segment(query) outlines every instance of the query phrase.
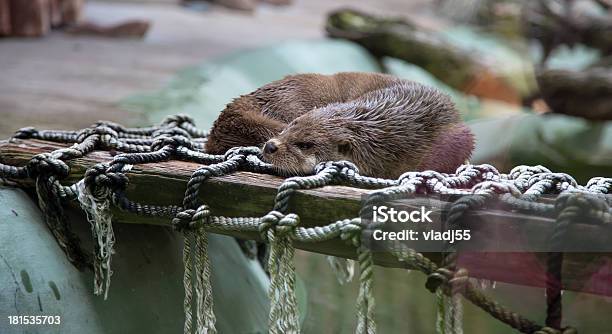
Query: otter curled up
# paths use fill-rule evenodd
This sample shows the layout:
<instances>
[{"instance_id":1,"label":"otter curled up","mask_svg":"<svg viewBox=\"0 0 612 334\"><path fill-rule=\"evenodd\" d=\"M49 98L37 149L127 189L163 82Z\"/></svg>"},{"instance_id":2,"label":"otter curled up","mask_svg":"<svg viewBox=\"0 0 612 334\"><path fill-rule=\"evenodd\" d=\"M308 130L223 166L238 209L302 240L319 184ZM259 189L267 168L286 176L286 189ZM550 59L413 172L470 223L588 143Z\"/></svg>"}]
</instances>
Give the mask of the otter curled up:
<instances>
[{"instance_id":1,"label":"otter curled up","mask_svg":"<svg viewBox=\"0 0 612 334\"><path fill-rule=\"evenodd\" d=\"M474 146L473 134L461 121L459 114L450 98L436 89L413 82L382 74L364 73L340 73L333 75L305 74L290 76L266 85L249 94L241 96L230 103L215 121L206 145L207 152L219 154L234 146L263 146L263 160L273 164L284 175L311 174L318 163L327 161L348 160L354 162L363 175L390 178L395 178L407 171L435 170L441 172L452 172L470 156Z\"/></svg>"}]
</instances>

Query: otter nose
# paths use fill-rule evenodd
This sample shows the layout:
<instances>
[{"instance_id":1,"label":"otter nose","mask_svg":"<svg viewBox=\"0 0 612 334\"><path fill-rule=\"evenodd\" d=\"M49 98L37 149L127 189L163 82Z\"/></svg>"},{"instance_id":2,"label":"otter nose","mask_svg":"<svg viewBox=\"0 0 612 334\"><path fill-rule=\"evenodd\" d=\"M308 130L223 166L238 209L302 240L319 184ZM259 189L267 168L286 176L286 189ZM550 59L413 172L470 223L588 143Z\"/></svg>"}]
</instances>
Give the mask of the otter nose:
<instances>
[{"instance_id":1,"label":"otter nose","mask_svg":"<svg viewBox=\"0 0 612 334\"><path fill-rule=\"evenodd\" d=\"M266 143L264 147L264 153L271 154L277 151L278 149L278 147L272 142L270 141Z\"/></svg>"}]
</instances>

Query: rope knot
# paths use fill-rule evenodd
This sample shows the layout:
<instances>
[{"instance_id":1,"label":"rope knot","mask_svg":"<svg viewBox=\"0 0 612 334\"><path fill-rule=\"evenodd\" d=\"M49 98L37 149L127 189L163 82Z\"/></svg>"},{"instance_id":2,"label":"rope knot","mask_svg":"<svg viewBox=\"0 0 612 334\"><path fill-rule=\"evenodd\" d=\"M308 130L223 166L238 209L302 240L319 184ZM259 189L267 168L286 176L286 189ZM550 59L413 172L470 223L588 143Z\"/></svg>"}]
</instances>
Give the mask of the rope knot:
<instances>
[{"instance_id":1,"label":"rope knot","mask_svg":"<svg viewBox=\"0 0 612 334\"><path fill-rule=\"evenodd\" d=\"M542 327L541 329L537 330L531 334L578 334L578 332L575 328L571 327L566 327L562 329L557 329L546 326L547 327Z\"/></svg>"},{"instance_id":2,"label":"rope knot","mask_svg":"<svg viewBox=\"0 0 612 334\"><path fill-rule=\"evenodd\" d=\"M106 124L100 124L93 127L87 128L80 131L77 136L77 141L82 142L88 137L94 135L99 135L103 143L108 143L112 139L116 140L119 136L116 131Z\"/></svg>"},{"instance_id":3,"label":"rope knot","mask_svg":"<svg viewBox=\"0 0 612 334\"><path fill-rule=\"evenodd\" d=\"M335 173L350 174L348 173L359 174L359 170L357 166L353 163L349 161L345 160L339 161L329 161L320 163L315 166L315 174L319 173L326 169L331 169L335 170Z\"/></svg>"},{"instance_id":4,"label":"rope knot","mask_svg":"<svg viewBox=\"0 0 612 334\"><path fill-rule=\"evenodd\" d=\"M170 146L175 149L180 146L190 148L192 147L192 143L190 139L184 136L178 135L171 136L167 135L162 135L155 138L152 143L151 148L152 151L157 151L161 149L166 146Z\"/></svg>"},{"instance_id":5,"label":"rope knot","mask_svg":"<svg viewBox=\"0 0 612 334\"><path fill-rule=\"evenodd\" d=\"M295 250L292 241L291 235L299 222L299 217L294 214L283 215L280 211L272 211L260 219L261 223L259 229L263 239L268 241L270 245L270 252L268 258L268 267L270 275L270 283L268 294L270 300L269 327L269 333L299 333L299 319L295 287L296 278L293 260Z\"/></svg>"},{"instance_id":6,"label":"rope knot","mask_svg":"<svg viewBox=\"0 0 612 334\"><path fill-rule=\"evenodd\" d=\"M607 194L612 192L612 178L596 177L589 180L586 186L586 188L590 190L590 191Z\"/></svg>"},{"instance_id":7,"label":"rope knot","mask_svg":"<svg viewBox=\"0 0 612 334\"><path fill-rule=\"evenodd\" d=\"M531 166L521 165L512 169L509 174L508 174L511 179L518 179L522 177L529 176L536 174L547 173L551 173L551 171L545 167L540 165L535 166Z\"/></svg>"},{"instance_id":8,"label":"rope knot","mask_svg":"<svg viewBox=\"0 0 612 334\"><path fill-rule=\"evenodd\" d=\"M236 157L240 159L241 160L246 159L246 157L250 155L261 156L261 150L257 147L253 146L249 146L247 147L234 147L228 150L227 151L224 156L224 160L229 160Z\"/></svg>"},{"instance_id":9,"label":"rope knot","mask_svg":"<svg viewBox=\"0 0 612 334\"><path fill-rule=\"evenodd\" d=\"M277 236L281 237L290 235L295 229L298 225L300 220L298 215L294 214L289 214L285 215L280 212L276 211L272 211L263 217L259 226L259 231L261 235L263 240L268 240L268 232L273 229L273 230Z\"/></svg>"},{"instance_id":10,"label":"rope knot","mask_svg":"<svg viewBox=\"0 0 612 334\"><path fill-rule=\"evenodd\" d=\"M458 167L455 173L456 174L467 173L471 174L475 173L479 175L483 175L489 173L496 174L494 175L499 175L499 171L493 166L489 164L484 164L476 165L466 164Z\"/></svg>"},{"instance_id":11,"label":"rope knot","mask_svg":"<svg viewBox=\"0 0 612 334\"><path fill-rule=\"evenodd\" d=\"M59 178L64 178L69 175L70 169L68 165L63 161L54 157L51 153L42 153L33 157L30 161L27 166L28 171L32 174L43 175L51 175L55 176Z\"/></svg>"},{"instance_id":12,"label":"rope knot","mask_svg":"<svg viewBox=\"0 0 612 334\"><path fill-rule=\"evenodd\" d=\"M479 171L482 174L493 173L491 174L499 175L499 171L493 166L489 164L481 164L479 165L471 165L472 168Z\"/></svg>"},{"instance_id":13,"label":"rope knot","mask_svg":"<svg viewBox=\"0 0 612 334\"><path fill-rule=\"evenodd\" d=\"M453 276L449 281L449 282L451 289L452 294L456 294L456 293L465 291L469 283L469 277L467 269L463 268L459 268L461 269L456 270Z\"/></svg>"},{"instance_id":14,"label":"rope knot","mask_svg":"<svg viewBox=\"0 0 612 334\"><path fill-rule=\"evenodd\" d=\"M415 186L419 184L423 184L425 182L421 174L421 172L407 172L403 174L398 178L398 184L401 185L413 184Z\"/></svg>"},{"instance_id":15,"label":"rope knot","mask_svg":"<svg viewBox=\"0 0 612 334\"><path fill-rule=\"evenodd\" d=\"M191 136L188 131L187 131L182 128L176 127L173 127L169 128L161 128L157 130L152 133L152 137L159 137L164 135L171 136L182 136L187 138L191 138Z\"/></svg>"},{"instance_id":16,"label":"rope knot","mask_svg":"<svg viewBox=\"0 0 612 334\"><path fill-rule=\"evenodd\" d=\"M108 167L108 165L103 163L99 163L91 167L86 171L84 181L86 185L93 184L95 180L96 177L105 173Z\"/></svg>"},{"instance_id":17,"label":"rope knot","mask_svg":"<svg viewBox=\"0 0 612 334\"><path fill-rule=\"evenodd\" d=\"M530 177L527 181L528 186L530 187L537 183L537 182L546 180L550 182L552 186L556 186L559 190L563 190L570 186L576 187L577 183L574 178L567 174L563 173L539 173L541 174L536 174Z\"/></svg>"},{"instance_id":18,"label":"rope knot","mask_svg":"<svg viewBox=\"0 0 612 334\"><path fill-rule=\"evenodd\" d=\"M112 137L114 138L118 138L118 134L115 130L110 127L106 125L100 125L91 129L93 134L97 134L103 136L107 135Z\"/></svg>"},{"instance_id":19,"label":"rope knot","mask_svg":"<svg viewBox=\"0 0 612 334\"><path fill-rule=\"evenodd\" d=\"M25 139L32 138L36 137L39 133L37 129L33 127L24 127L15 132L14 136L12 137L19 139Z\"/></svg>"},{"instance_id":20,"label":"rope knot","mask_svg":"<svg viewBox=\"0 0 612 334\"><path fill-rule=\"evenodd\" d=\"M508 193L516 196L520 196L522 194L520 190L513 184L493 181L487 181L477 184L470 190L474 193L483 193L500 194L504 194Z\"/></svg>"},{"instance_id":21,"label":"rope knot","mask_svg":"<svg viewBox=\"0 0 612 334\"><path fill-rule=\"evenodd\" d=\"M87 187L91 189L92 194L96 193L96 188L100 187L104 188L113 189L120 189L124 188L128 181L127 177L124 173L118 172L110 172L108 165L101 163L95 165L87 170L84 177L84 182Z\"/></svg>"},{"instance_id":22,"label":"rope knot","mask_svg":"<svg viewBox=\"0 0 612 334\"><path fill-rule=\"evenodd\" d=\"M361 234L363 227L361 223L361 218L352 219L350 223L344 226L340 229L341 234L340 235L341 239L356 247L360 246L361 242Z\"/></svg>"},{"instance_id":23,"label":"rope knot","mask_svg":"<svg viewBox=\"0 0 612 334\"><path fill-rule=\"evenodd\" d=\"M164 125L170 125L174 124L178 126L182 125L183 123L187 123L195 126L195 122L194 122L193 118L186 114L175 114L177 115L172 115L168 116L163 120L161 124Z\"/></svg>"},{"instance_id":24,"label":"rope knot","mask_svg":"<svg viewBox=\"0 0 612 334\"><path fill-rule=\"evenodd\" d=\"M572 207L576 208L574 212L575 215L583 215L584 217L589 216L592 211L594 210L599 212L608 210L608 205L604 198L600 196L581 193L562 193L557 198L555 202L555 210L558 214L568 207Z\"/></svg>"},{"instance_id":25,"label":"rope knot","mask_svg":"<svg viewBox=\"0 0 612 334\"><path fill-rule=\"evenodd\" d=\"M96 184L96 178L101 175L103 175L106 171L108 167L106 164L101 163L93 166L88 169L85 174L84 181L85 185L88 187L92 186L92 185Z\"/></svg>"},{"instance_id":26,"label":"rope knot","mask_svg":"<svg viewBox=\"0 0 612 334\"><path fill-rule=\"evenodd\" d=\"M491 165L485 164L481 165L464 165L459 167L456 172L456 176L461 178L465 178L463 182L463 186L473 185L484 180L500 180L500 175L497 169Z\"/></svg>"},{"instance_id":27,"label":"rope knot","mask_svg":"<svg viewBox=\"0 0 612 334\"><path fill-rule=\"evenodd\" d=\"M174 229L178 231L182 231L190 229L192 222L193 215L195 214L195 210L193 209L187 209L176 214L172 221L172 225Z\"/></svg>"},{"instance_id":28,"label":"rope knot","mask_svg":"<svg viewBox=\"0 0 612 334\"><path fill-rule=\"evenodd\" d=\"M445 267L440 267L430 274L428 276L425 286L431 293L435 293L439 287L447 284L452 279L454 275L453 271Z\"/></svg>"},{"instance_id":29,"label":"rope knot","mask_svg":"<svg viewBox=\"0 0 612 334\"><path fill-rule=\"evenodd\" d=\"M420 172L408 172L401 175L398 179L400 185L406 185L411 183L415 186L422 185L426 185L429 181L433 181L440 182L446 185L446 177L442 174L438 172L434 171L424 171Z\"/></svg>"},{"instance_id":30,"label":"rope knot","mask_svg":"<svg viewBox=\"0 0 612 334\"><path fill-rule=\"evenodd\" d=\"M295 214L289 214L281 218L276 227L276 232L281 236L289 235L295 228L299 223L299 216Z\"/></svg>"},{"instance_id":31,"label":"rope knot","mask_svg":"<svg viewBox=\"0 0 612 334\"><path fill-rule=\"evenodd\" d=\"M196 230L202 228L209 222L210 212L209 207L205 205L201 205L196 209L188 209L180 212L176 214L172 221L172 225L175 230L179 231L192 230Z\"/></svg>"}]
</instances>

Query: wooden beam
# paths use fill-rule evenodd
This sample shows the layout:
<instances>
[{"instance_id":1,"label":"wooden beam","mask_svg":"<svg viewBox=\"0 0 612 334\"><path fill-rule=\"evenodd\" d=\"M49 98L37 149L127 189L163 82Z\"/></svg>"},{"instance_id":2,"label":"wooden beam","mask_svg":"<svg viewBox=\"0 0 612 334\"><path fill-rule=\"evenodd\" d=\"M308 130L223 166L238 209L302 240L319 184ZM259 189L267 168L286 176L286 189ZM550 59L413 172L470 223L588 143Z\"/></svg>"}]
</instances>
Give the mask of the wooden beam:
<instances>
[{"instance_id":1,"label":"wooden beam","mask_svg":"<svg viewBox=\"0 0 612 334\"><path fill-rule=\"evenodd\" d=\"M59 0L59 8L61 15L61 25L67 25L76 24L81 18L83 10L84 4L84 0Z\"/></svg>"},{"instance_id":2,"label":"wooden beam","mask_svg":"<svg viewBox=\"0 0 612 334\"><path fill-rule=\"evenodd\" d=\"M50 10L51 8L49 0L32 0L28 1L18 0L12 0L10 4L11 14L11 25L12 23L11 33L13 36L30 37L39 37L48 33L51 27L51 19Z\"/></svg>"},{"instance_id":3,"label":"wooden beam","mask_svg":"<svg viewBox=\"0 0 612 334\"><path fill-rule=\"evenodd\" d=\"M244 216L262 216L272 208L276 191L283 179L275 176L245 172L238 172L231 175L210 178L201 189L201 200L210 206L213 214L233 217ZM179 161L169 161L160 163L137 165L127 174L130 180L127 191L129 199L143 203L160 205L181 204L189 176L199 166L194 163ZM546 253L473 253L460 255L459 263L468 269L470 276L517 284L544 287ZM300 216L302 226L308 227L325 225L338 220L358 216L361 197L367 190L341 186L329 186L318 189L297 191L290 203L290 211ZM612 296L612 255L607 253L570 253L565 256L563 273L565 289ZM478 211L468 218L470 226L476 228L480 225L493 224L503 232L517 231L535 236L528 242L541 243L544 233L537 233L551 228L552 219L528 216L498 211ZM0 141L0 163L23 166L36 154L51 151L65 146L59 144L35 140ZM355 258L355 251L340 239L319 243L296 243L296 247L304 250L347 258ZM612 227L578 224L570 227L568 233L571 238L603 243L609 242L612 237ZM72 171L65 184L70 184L82 178L86 169L96 163L110 161L112 157L109 152L95 151L83 158L69 161ZM114 209L113 213L116 222L161 225L169 226L170 219L139 216ZM374 256L375 264L389 267L407 268L406 264L398 261L388 253L378 252ZM241 233L213 231L243 238L259 239L257 233ZM441 259L440 254L425 254L434 261ZM497 238L491 242L503 243L505 238ZM32 186L26 182L23 186Z\"/></svg>"},{"instance_id":4,"label":"wooden beam","mask_svg":"<svg viewBox=\"0 0 612 334\"><path fill-rule=\"evenodd\" d=\"M58 27L62 25L62 12L61 7L60 0L49 0L49 13L51 25L52 28Z\"/></svg>"},{"instance_id":5,"label":"wooden beam","mask_svg":"<svg viewBox=\"0 0 612 334\"><path fill-rule=\"evenodd\" d=\"M10 0L0 0L0 36L7 36L11 34L11 19Z\"/></svg>"}]
</instances>

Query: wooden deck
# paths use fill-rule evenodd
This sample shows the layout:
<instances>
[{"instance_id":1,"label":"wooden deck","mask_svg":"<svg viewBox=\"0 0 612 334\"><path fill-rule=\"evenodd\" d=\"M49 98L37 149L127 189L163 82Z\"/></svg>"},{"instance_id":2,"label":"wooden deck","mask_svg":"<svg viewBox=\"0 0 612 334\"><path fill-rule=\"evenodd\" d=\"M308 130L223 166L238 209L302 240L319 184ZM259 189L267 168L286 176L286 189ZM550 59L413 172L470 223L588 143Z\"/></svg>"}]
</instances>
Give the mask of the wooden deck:
<instances>
[{"instance_id":1,"label":"wooden deck","mask_svg":"<svg viewBox=\"0 0 612 334\"><path fill-rule=\"evenodd\" d=\"M277 7L262 5L253 15L211 6L206 11L200 12L165 3L125 3L88 1L85 10L85 19L101 23L111 23L133 18L146 19L152 21L152 27L144 40L128 40L69 36L58 30L41 39L0 39L0 138L7 138L18 128L31 125L41 128L64 129L76 129L84 127L100 119L143 125L143 120L120 110L117 105L118 101L133 94L159 89L180 69L245 48L252 48L290 39L311 39L324 37L323 22L328 11L348 5L378 13L405 13L416 14L415 8L425 2L421 0L404 1L398 0L375 1L357 0L328 1L324 0L297 1L290 7Z\"/></svg>"}]
</instances>

